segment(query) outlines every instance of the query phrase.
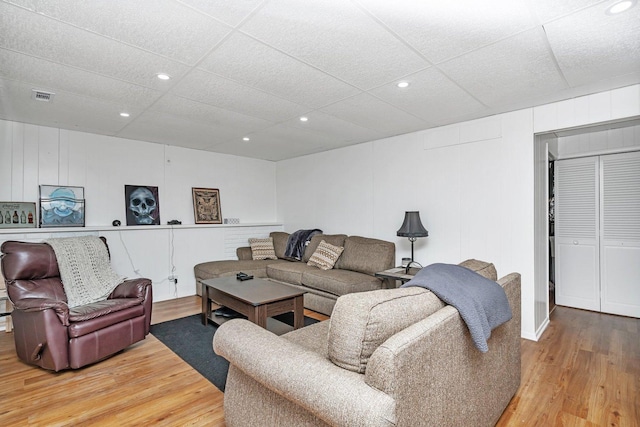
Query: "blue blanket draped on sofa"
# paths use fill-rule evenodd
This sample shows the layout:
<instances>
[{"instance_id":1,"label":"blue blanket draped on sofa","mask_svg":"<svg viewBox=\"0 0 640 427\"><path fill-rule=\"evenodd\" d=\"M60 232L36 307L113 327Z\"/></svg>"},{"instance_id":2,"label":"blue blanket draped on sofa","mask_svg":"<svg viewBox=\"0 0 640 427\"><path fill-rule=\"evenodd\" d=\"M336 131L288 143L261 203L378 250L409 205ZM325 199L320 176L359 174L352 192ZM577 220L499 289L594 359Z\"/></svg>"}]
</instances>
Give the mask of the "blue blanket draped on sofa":
<instances>
[{"instance_id":1,"label":"blue blanket draped on sofa","mask_svg":"<svg viewBox=\"0 0 640 427\"><path fill-rule=\"evenodd\" d=\"M419 286L430 290L441 300L457 309L468 328L475 346L483 353L488 351L487 339L491 336L491 330L513 318L505 291L499 284L478 274L462 266L437 263L428 266L420 270L413 279L406 283L401 287Z\"/></svg>"}]
</instances>

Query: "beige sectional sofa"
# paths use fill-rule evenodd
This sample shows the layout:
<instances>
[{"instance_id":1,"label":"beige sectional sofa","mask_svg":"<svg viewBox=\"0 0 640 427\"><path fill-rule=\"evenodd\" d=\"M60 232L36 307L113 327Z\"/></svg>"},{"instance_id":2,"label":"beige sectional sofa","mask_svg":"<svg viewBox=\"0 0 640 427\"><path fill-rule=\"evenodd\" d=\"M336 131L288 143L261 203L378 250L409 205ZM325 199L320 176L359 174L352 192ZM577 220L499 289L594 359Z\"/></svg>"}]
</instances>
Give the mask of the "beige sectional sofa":
<instances>
[{"instance_id":1,"label":"beige sectional sofa","mask_svg":"<svg viewBox=\"0 0 640 427\"><path fill-rule=\"evenodd\" d=\"M212 261L199 264L193 267L199 293L201 292L202 281L211 278L235 275L240 272L297 286L305 291L304 304L306 308L323 314L330 315L338 297L351 293L375 290L391 286L390 282L375 277L375 273L393 267L395 262L395 244L391 242L370 238L340 234L317 234L312 237L300 261L288 259L285 254L289 233L283 232L271 232L271 236L277 260L253 260L251 247L242 247L237 249L238 260ZM307 263L322 240L332 245L345 248L332 270L322 270Z\"/></svg>"},{"instance_id":2,"label":"beige sectional sofa","mask_svg":"<svg viewBox=\"0 0 640 427\"><path fill-rule=\"evenodd\" d=\"M331 319L279 336L242 319L231 320L220 327L213 338L214 350L230 362L224 401L225 422L228 427L261 425L281 426L494 426L518 389L520 382L520 274L512 273L497 281L504 289L513 314L512 319L494 329L488 341L489 351L483 354L474 345L466 325L455 308L444 304L431 291L421 288L386 289L345 295L338 299ZM492 265L472 260L462 264L496 281L496 272Z\"/></svg>"}]
</instances>

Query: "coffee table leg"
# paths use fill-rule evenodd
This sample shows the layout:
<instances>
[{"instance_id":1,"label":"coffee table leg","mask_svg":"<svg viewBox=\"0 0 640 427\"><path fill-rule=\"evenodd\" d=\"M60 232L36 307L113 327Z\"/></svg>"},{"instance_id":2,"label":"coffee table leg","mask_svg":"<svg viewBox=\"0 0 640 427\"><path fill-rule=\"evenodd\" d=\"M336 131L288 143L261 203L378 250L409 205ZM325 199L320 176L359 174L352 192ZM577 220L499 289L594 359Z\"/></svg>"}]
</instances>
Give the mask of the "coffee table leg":
<instances>
[{"instance_id":1,"label":"coffee table leg","mask_svg":"<svg viewBox=\"0 0 640 427\"><path fill-rule=\"evenodd\" d=\"M207 325L209 319L211 315L211 301L208 293L209 287L202 283L202 288L201 292L202 296L201 298L202 302L202 309L201 320L203 325Z\"/></svg>"},{"instance_id":2,"label":"coffee table leg","mask_svg":"<svg viewBox=\"0 0 640 427\"><path fill-rule=\"evenodd\" d=\"M267 323L267 305L258 305L260 306L255 306L249 312L248 320L257 325L261 327L266 329Z\"/></svg>"},{"instance_id":3,"label":"coffee table leg","mask_svg":"<svg viewBox=\"0 0 640 427\"><path fill-rule=\"evenodd\" d=\"M294 329L298 329L304 327L304 312L303 295L294 298Z\"/></svg>"}]
</instances>

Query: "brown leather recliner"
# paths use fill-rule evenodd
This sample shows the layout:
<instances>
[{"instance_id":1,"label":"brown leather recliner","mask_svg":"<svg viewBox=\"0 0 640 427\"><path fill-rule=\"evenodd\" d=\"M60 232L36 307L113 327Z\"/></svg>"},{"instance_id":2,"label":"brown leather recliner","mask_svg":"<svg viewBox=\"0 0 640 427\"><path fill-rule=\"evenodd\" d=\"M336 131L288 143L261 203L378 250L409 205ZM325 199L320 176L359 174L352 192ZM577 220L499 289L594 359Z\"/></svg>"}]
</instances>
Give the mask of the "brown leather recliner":
<instances>
[{"instance_id":1,"label":"brown leather recliner","mask_svg":"<svg viewBox=\"0 0 640 427\"><path fill-rule=\"evenodd\" d=\"M123 281L105 300L73 308L68 307L54 251L48 244L5 241L0 248L2 254L1 265L9 297L14 306L12 314L16 351L20 359L27 363L56 371L67 369L76 369L106 358L145 338L150 329L152 306L152 287L150 279L140 278Z\"/></svg>"}]
</instances>

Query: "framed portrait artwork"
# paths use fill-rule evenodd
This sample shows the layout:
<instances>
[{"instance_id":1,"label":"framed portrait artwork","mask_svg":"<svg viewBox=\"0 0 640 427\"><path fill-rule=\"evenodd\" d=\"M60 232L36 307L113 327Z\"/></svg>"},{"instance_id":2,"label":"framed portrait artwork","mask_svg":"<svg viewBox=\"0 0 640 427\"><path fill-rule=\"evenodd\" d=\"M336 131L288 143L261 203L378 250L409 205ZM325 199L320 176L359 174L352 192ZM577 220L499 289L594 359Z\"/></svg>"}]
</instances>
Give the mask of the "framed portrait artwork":
<instances>
[{"instance_id":1,"label":"framed portrait artwork","mask_svg":"<svg viewBox=\"0 0 640 427\"><path fill-rule=\"evenodd\" d=\"M127 226L138 225L160 225L160 207L158 187L153 186L125 185L125 195L126 217Z\"/></svg>"},{"instance_id":2,"label":"framed portrait artwork","mask_svg":"<svg viewBox=\"0 0 640 427\"><path fill-rule=\"evenodd\" d=\"M40 217L39 221L42 228L51 227L85 227L85 206L84 187L66 186L40 185L39 189Z\"/></svg>"},{"instance_id":3,"label":"framed portrait artwork","mask_svg":"<svg viewBox=\"0 0 640 427\"><path fill-rule=\"evenodd\" d=\"M219 189L201 188L192 188L193 201L195 220L195 224L222 224L221 209Z\"/></svg>"}]
</instances>

